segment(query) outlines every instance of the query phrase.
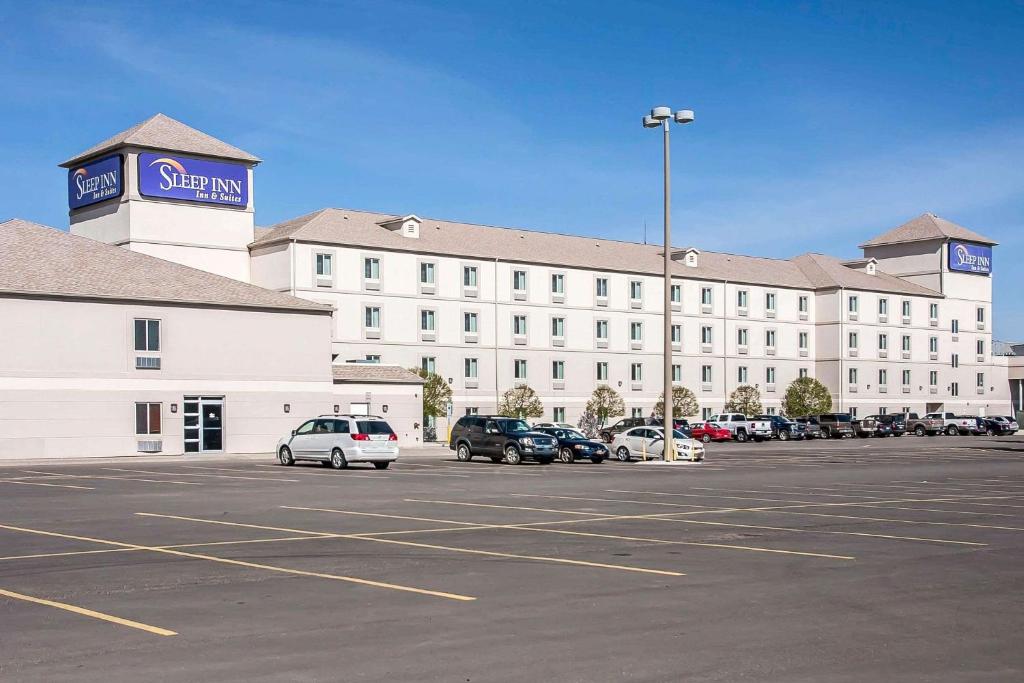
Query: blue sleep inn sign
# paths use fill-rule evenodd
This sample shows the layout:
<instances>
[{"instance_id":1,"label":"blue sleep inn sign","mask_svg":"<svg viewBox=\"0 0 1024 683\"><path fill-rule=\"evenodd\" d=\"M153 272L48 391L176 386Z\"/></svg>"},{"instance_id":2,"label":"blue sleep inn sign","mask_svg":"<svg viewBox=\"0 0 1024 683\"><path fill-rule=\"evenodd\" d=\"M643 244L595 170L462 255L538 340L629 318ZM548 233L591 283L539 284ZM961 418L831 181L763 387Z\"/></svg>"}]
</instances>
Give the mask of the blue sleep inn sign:
<instances>
[{"instance_id":1,"label":"blue sleep inn sign","mask_svg":"<svg viewBox=\"0 0 1024 683\"><path fill-rule=\"evenodd\" d=\"M87 162L68 170L68 206L73 210L121 196L123 192L123 156L119 154Z\"/></svg>"},{"instance_id":2,"label":"blue sleep inn sign","mask_svg":"<svg viewBox=\"0 0 1024 683\"><path fill-rule=\"evenodd\" d=\"M140 153L138 157L139 191L144 197L173 199L201 203L245 207L249 201L248 170L242 165L161 153Z\"/></svg>"},{"instance_id":3,"label":"blue sleep inn sign","mask_svg":"<svg viewBox=\"0 0 1024 683\"><path fill-rule=\"evenodd\" d=\"M948 256L949 262L949 271L978 274L990 274L992 270L992 246L981 245L954 241L949 243Z\"/></svg>"}]
</instances>

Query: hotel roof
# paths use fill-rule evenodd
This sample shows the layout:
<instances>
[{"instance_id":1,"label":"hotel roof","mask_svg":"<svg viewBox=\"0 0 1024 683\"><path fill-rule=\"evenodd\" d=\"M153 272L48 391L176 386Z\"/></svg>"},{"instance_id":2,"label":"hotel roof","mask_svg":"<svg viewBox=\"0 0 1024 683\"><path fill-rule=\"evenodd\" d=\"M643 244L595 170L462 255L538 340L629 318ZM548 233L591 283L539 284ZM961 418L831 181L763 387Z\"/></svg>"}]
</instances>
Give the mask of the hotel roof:
<instances>
[{"instance_id":1,"label":"hotel roof","mask_svg":"<svg viewBox=\"0 0 1024 683\"><path fill-rule=\"evenodd\" d=\"M417 238L406 237L381 225L407 214L387 214L345 209L328 208L283 222L260 234L250 249L291 240L365 248L435 254L449 256L600 270L658 275L663 272L663 248L659 246L513 228L505 228L423 218ZM845 266L837 259L822 255L809 255L790 260L748 256L702 250L695 268L675 261L674 272L677 277L812 290L816 289L845 287L928 296L942 296L936 292L891 275L871 275Z\"/></svg>"},{"instance_id":2,"label":"hotel roof","mask_svg":"<svg viewBox=\"0 0 1024 683\"><path fill-rule=\"evenodd\" d=\"M261 161L258 157L202 132L163 114L159 113L152 117L95 145L60 164L63 167L70 167L82 161L125 146L162 150L256 163Z\"/></svg>"},{"instance_id":3,"label":"hotel roof","mask_svg":"<svg viewBox=\"0 0 1024 683\"><path fill-rule=\"evenodd\" d=\"M346 363L332 365L332 373L335 382L368 383L413 384L423 384L424 380L417 374L405 368L395 365L384 365L376 363Z\"/></svg>"},{"instance_id":4,"label":"hotel roof","mask_svg":"<svg viewBox=\"0 0 1024 683\"><path fill-rule=\"evenodd\" d=\"M75 297L88 299L117 300L267 309L287 309L305 312L331 312L332 306L312 302L242 282L19 219L0 222L0 293L50 297Z\"/></svg>"},{"instance_id":5,"label":"hotel roof","mask_svg":"<svg viewBox=\"0 0 1024 683\"><path fill-rule=\"evenodd\" d=\"M925 213L908 222L866 242L859 245L860 248L920 241L952 239L956 239L989 245L996 245L996 242L964 227L930 213Z\"/></svg>"}]
</instances>

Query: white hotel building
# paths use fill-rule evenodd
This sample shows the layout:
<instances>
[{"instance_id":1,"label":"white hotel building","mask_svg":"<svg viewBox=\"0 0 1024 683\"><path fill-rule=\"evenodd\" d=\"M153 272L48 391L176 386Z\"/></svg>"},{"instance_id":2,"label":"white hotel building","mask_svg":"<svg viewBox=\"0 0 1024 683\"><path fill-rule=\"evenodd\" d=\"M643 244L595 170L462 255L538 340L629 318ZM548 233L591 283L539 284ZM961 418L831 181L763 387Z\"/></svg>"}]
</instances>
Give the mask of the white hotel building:
<instances>
[{"instance_id":1,"label":"white hotel building","mask_svg":"<svg viewBox=\"0 0 1024 683\"><path fill-rule=\"evenodd\" d=\"M232 448L233 436L224 433L224 451L272 449L270 434L290 421L274 411L292 389L303 394L295 405L376 404L365 382L383 381L361 366L363 384L347 391L332 387L332 373L353 373L336 365L351 360L378 362L399 382L393 367L426 367L452 382L454 414L494 411L500 393L526 382L540 394L548 419L576 421L595 386L604 382L622 393L629 414L648 415L661 392L662 247L394 214L328 208L263 229L254 227L253 175L260 159L160 114L66 161L70 173L98 160L121 164L121 194L70 211L70 232L168 265L155 270L170 280L203 271L217 275L203 286L234 294L219 302L185 301L227 310L219 327L190 322L186 336L206 340L175 362L175 378L202 384L219 372L211 360L229 348L224 361L244 376L255 393L266 362L270 395L258 410L276 417L272 427ZM731 391L743 383L759 387L767 411L779 411L786 386L801 375L814 376L830 388L836 410L860 413L945 410L976 414L1010 414L1011 404L1007 357L992 354L992 274L959 272L951 267L950 249L960 244L990 255L994 241L934 215L925 214L862 244L863 258L849 262L816 253L777 260L708 251L695 247L673 249L672 314L675 331L674 377L694 392L705 415L721 410ZM74 398L88 414L131 414L133 382L153 382L145 369L125 369L114 397L88 393L89 383L107 371L89 361L112 343L100 325L75 328L84 352L0 339L0 452L14 452L44 423L9 418L27 411L17 390L46 375L40 391L60 395L67 383L82 389ZM162 153L189 166L211 161L244 179L247 193L229 205L147 192L145 174ZM53 317L43 306L76 304L97 311L110 303L88 298L56 274L49 292L44 278L28 296L14 274L0 281L0 306L17 299L25 328ZM140 440L128 421L116 420L117 451L131 451ZM121 302L127 305L146 284L135 268L121 288ZM103 260L109 249L84 249L55 240L52 247ZM163 402L184 401L187 382L178 380ZM267 329L246 328L255 309L268 316ZM407 414L404 438L418 438L420 425ZM213 393L232 403L223 386ZM395 397L404 414L416 411ZM231 318L244 325L233 332Z\"/></svg>"}]
</instances>

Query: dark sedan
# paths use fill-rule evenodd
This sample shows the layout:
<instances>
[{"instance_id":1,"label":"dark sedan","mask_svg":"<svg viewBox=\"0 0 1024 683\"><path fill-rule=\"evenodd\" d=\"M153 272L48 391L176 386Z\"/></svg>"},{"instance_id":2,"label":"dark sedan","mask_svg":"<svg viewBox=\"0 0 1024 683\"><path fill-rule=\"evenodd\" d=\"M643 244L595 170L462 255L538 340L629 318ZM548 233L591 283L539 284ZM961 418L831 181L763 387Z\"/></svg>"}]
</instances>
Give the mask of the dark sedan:
<instances>
[{"instance_id":1,"label":"dark sedan","mask_svg":"<svg viewBox=\"0 0 1024 683\"><path fill-rule=\"evenodd\" d=\"M564 463L571 463L578 459L586 458L596 465L600 463L609 455L606 445L596 440L589 439L582 433L576 430L550 427L537 427L536 431L555 437L558 442L558 460Z\"/></svg>"}]
</instances>

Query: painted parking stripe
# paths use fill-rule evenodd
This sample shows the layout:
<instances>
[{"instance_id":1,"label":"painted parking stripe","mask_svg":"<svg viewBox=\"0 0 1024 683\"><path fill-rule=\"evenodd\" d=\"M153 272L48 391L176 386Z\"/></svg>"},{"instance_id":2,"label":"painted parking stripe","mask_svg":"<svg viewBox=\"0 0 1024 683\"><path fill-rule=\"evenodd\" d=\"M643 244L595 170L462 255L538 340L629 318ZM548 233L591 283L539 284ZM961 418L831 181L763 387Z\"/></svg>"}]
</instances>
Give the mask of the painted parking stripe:
<instances>
[{"instance_id":1,"label":"painted parking stripe","mask_svg":"<svg viewBox=\"0 0 1024 683\"><path fill-rule=\"evenodd\" d=\"M37 486L74 489L95 490L93 487L74 485L49 483L34 481L26 481L18 479L0 479L0 483L19 485Z\"/></svg>"},{"instance_id":2,"label":"painted parking stripe","mask_svg":"<svg viewBox=\"0 0 1024 683\"><path fill-rule=\"evenodd\" d=\"M176 636L177 632L166 629L119 617L89 609L51 600L36 597L3 589L0 589L0 596L5 596L9 598L42 605L59 609L81 615L162 636Z\"/></svg>"},{"instance_id":3,"label":"painted parking stripe","mask_svg":"<svg viewBox=\"0 0 1024 683\"><path fill-rule=\"evenodd\" d=\"M107 471L148 474L167 476L184 476L225 479L236 479L256 481L272 481L296 483L302 481L298 479L287 479L263 477L197 473L183 472L167 472L122 468L101 468L102 470Z\"/></svg>"},{"instance_id":4,"label":"painted parking stripe","mask_svg":"<svg viewBox=\"0 0 1024 683\"><path fill-rule=\"evenodd\" d=\"M170 480L161 480L127 477L122 477L95 475L76 475L41 471L29 470L23 470L21 471L37 474L51 475L54 479L63 478L126 481L133 481L162 484L174 484L198 486L204 485L197 482Z\"/></svg>"}]
</instances>

